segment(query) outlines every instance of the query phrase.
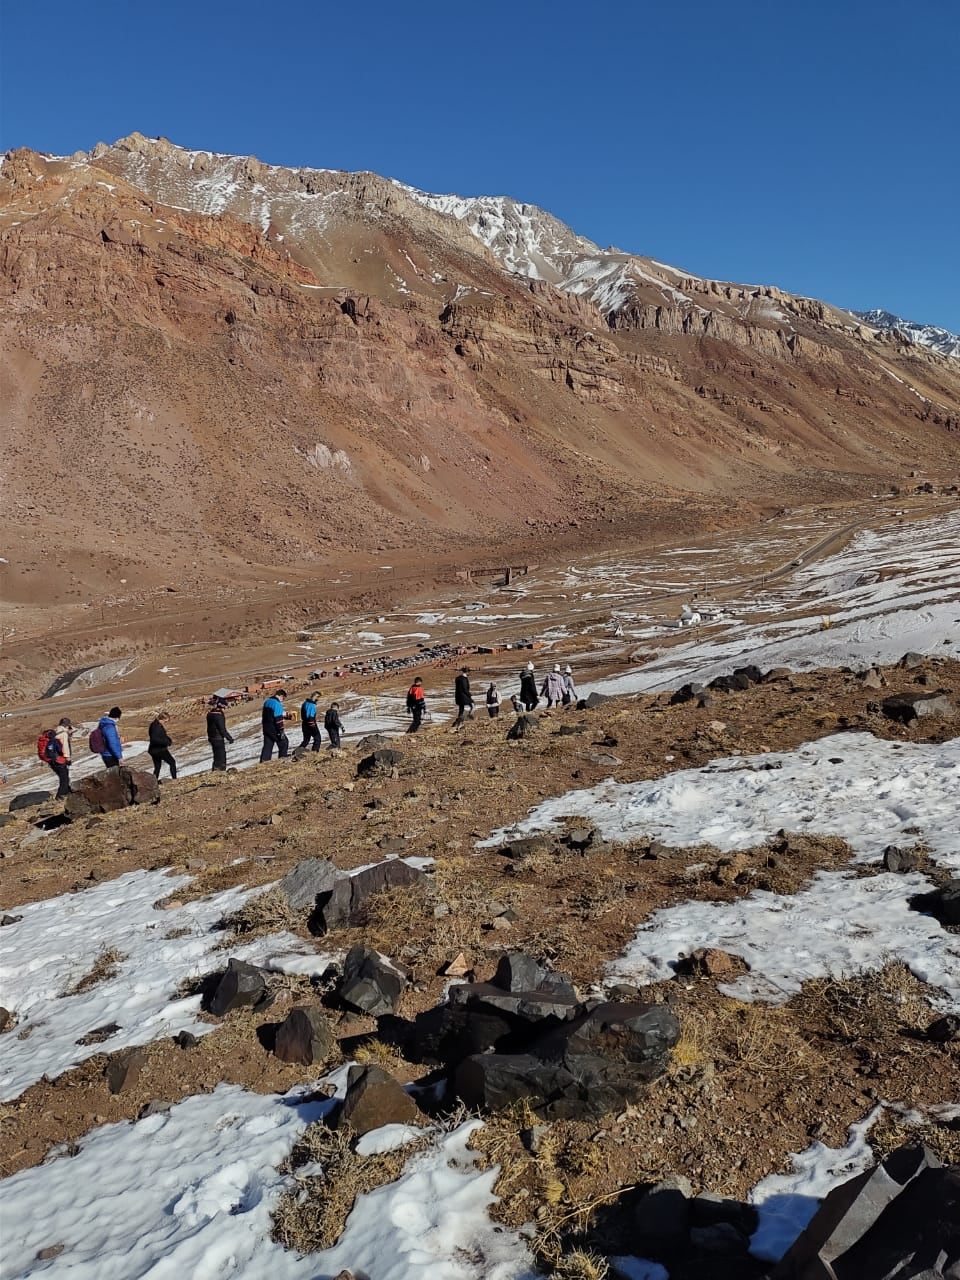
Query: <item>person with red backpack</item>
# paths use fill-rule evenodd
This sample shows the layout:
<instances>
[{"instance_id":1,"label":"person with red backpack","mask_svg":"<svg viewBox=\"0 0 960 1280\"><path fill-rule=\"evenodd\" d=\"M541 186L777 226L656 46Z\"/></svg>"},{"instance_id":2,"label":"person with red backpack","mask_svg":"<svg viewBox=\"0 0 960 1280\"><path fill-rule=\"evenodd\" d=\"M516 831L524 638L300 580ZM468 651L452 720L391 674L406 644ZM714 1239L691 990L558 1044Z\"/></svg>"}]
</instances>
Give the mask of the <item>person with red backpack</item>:
<instances>
[{"instance_id":1,"label":"person with red backpack","mask_svg":"<svg viewBox=\"0 0 960 1280\"><path fill-rule=\"evenodd\" d=\"M421 677L416 677L408 692L406 699L406 707L412 718L411 725L407 728L407 733L416 733L420 728L425 709L425 697Z\"/></svg>"},{"instance_id":2,"label":"person with red backpack","mask_svg":"<svg viewBox=\"0 0 960 1280\"><path fill-rule=\"evenodd\" d=\"M59 784L55 799L63 799L71 793L69 774L71 760L70 737L72 730L72 722L67 718L62 718L57 728L46 729L38 739L37 750L39 759L48 765L57 776Z\"/></svg>"}]
</instances>

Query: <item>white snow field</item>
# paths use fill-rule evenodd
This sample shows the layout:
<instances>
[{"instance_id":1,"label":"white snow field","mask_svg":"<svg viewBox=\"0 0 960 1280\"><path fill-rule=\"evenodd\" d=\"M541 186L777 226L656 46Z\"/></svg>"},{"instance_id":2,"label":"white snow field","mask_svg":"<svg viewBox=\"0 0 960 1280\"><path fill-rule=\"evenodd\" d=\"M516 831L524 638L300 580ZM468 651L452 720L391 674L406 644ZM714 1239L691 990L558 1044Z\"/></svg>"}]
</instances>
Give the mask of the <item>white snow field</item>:
<instances>
[{"instance_id":1,"label":"white snow field","mask_svg":"<svg viewBox=\"0 0 960 1280\"><path fill-rule=\"evenodd\" d=\"M491 848L512 836L555 828L563 817L574 817L596 827L607 840L623 841L649 835L678 847L711 843L724 850L743 849L762 842L781 829L846 838L860 863L875 860L887 844L923 842L939 864L960 869L960 738L938 745L888 742L864 733L834 735L789 752L720 759L700 769L680 771L662 779L621 784L612 780L541 803L515 827L498 831L479 844ZM822 872L797 893L783 895L759 891L733 903L689 902L656 912L642 925L624 953L608 966L608 977L648 982L673 975L673 962L700 946L718 947L743 957L751 971L720 990L739 999L787 1000L806 979L827 975L840 976L882 967L889 959L901 958L920 979L946 992L940 1007L960 1010L960 938L909 905L910 896L932 890L933 884L921 874L858 877L852 872Z\"/></svg>"},{"instance_id":2,"label":"white snow field","mask_svg":"<svg viewBox=\"0 0 960 1280\"><path fill-rule=\"evenodd\" d=\"M360 1198L349 1217L345 1232L334 1249L307 1256L284 1250L270 1240L271 1215L281 1190L293 1181L276 1170L303 1129L331 1108L330 1101L310 1101L311 1089L301 1086L282 1096L252 1094L236 1086L221 1085L211 1094L191 1098L137 1122L106 1125L81 1139L77 1155L62 1154L4 1180L4 1277L25 1280L39 1271L37 1251L62 1244L61 1254L41 1267L44 1276L82 1280L182 1280L220 1280L224 1277L281 1280L320 1280L348 1267L372 1280L535 1280L537 1273L519 1235L494 1225L487 1214L499 1168L479 1172L465 1142L480 1122L474 1120L439 1138L431 1149L412 1157L400 1179ZM343 1096L345 1067L330 1078Z\"/></svg>"},{"instance_id":3,"label":"white snow field","mask_svg":"<svg viewBox=\"0 0 960 1280\"><path fill-rule=\"evenodd\" d=\"M0 985L5 1003L18 1015L17 1032L3 1036L0 1058L0 1099L13 1099L45 1074L53 1078L92 1055L141 1044L185 1030L201 1036L215 1027L198 1019L201 997L174 998L179 983L226 966L227 956L239 956L273 970L287 972L323 972L333 955L316 953L300 937L284 932L216 952L224 934L214 930L219 920L268 886L251 890L235 888L167 910L154 909L154 902L171 896L190 881L190 876L171 876L162 871L136 871L77 893L70 893L17 908L21 920L0 930ZM111 949L121 954L114 975L77 994L67 993L91 968L100 955ZM76 1042L91 1032L116 1022L117 1030L97 1043L82 1046Z\"/></svg>"},{"instance_id":4,"label":"white snow field","mask_svg":"<svg viewBox=\"0 0 960 1280\"><path fill-rule=\"evenodd\" d=\"M939 745L893 742L858 732L831 735L790 751L720 758L701 768L676 771L660 779L621 783L609 779L591 788L571 791L541 803L508 832L519 835L553 828L565 817L581 817L596 827L607 840L626 841L649 835L677 846L711 843L723 850L743 849L762 842L781 829L842 837L849 842L859 862L875 861L888 844L924 842L936 862L960 871L960 737ZM479 843L479 848L495 847L508 833L504 827Z\"/></svg>"}]
</instances>

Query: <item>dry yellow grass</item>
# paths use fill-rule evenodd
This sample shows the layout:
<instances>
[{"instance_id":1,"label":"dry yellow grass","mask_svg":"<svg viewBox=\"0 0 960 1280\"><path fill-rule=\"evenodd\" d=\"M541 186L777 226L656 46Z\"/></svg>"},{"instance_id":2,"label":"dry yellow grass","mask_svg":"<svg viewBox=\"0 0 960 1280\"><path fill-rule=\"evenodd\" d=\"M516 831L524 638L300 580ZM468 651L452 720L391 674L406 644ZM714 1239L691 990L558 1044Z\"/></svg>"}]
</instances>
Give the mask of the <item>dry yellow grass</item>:
<instances>
[{"instance_id":1,"label":"dry yellow grass","mask_svg":"<svg viewBox=\"0 0 960 1280\"><path fill-rule=\"evenodd\" d=\"M62 993L65 997L83 993L95 986L116 976L120 964L126 959L126 955L113 946L102 950L95 959L89 971L82 976Z\"/></svg>"}]
</instances>

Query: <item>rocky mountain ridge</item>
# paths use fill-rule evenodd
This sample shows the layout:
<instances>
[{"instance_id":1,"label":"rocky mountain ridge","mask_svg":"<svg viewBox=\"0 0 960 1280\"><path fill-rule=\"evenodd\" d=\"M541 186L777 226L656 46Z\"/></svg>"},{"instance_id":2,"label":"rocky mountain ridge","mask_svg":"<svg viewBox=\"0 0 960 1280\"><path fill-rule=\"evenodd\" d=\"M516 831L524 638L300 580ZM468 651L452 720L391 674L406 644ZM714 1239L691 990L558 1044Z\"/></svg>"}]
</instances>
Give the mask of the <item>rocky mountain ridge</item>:
<instances>
[{"instance_id":1,"label":"rocky mountain ridge","mask_svg":"<svg viewBox=\"0 0 960 1280\"><path fill-rule=\"evenodd\" d=\"M851 313L868 326L885 333L895 332L920 345L935 351L944 356L960 359L960 336L940 327L906 320L882 309L874 309L869 311L855 311Z\"/></svg>"},{"instance_id":2,"label":"rocky mountain ridge","mask_svg":"<svg viewBox=\"0 0 960 1280\"><path fill-rule=\"evenodd\" d=\"M452 203L371 174L280 168L249 158L216 156L133 135L66 159L21 150L5 157L0 178L0 294L4 302L5 503L0 528L7 598L60 604L101 592L115 583L219 585L243 575L276 583L278 565L342 565L352 554L409 550L421 560L462 547L466 556L509 546L535 547L716 528L789 503L862 494L918 468L934 476L953 476L960 464L960 368L892 332L880 335L817 300L687 276L661 263L598 249L537 209L504 200ZM41 545L46 587L35 590Z\"/></svg>"}]
</instances>

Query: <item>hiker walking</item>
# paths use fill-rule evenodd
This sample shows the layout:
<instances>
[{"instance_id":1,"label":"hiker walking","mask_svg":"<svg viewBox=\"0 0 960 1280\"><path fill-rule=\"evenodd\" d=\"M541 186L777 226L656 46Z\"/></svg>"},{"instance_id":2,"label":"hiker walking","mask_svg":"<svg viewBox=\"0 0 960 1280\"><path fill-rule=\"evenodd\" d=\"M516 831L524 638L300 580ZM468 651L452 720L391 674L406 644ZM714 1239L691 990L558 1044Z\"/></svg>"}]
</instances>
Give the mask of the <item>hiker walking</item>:
<instances>
[{"instance_id":1,"label":"hiker walking","mask_svg":"<svg viewBox=\"0 0 960 1280\"><path fill-rule=\"evenodd\" d=\"M58 777L58 788L55 799L63 799L72 792L69 777L69 768L71 760L70 736L72 732L72 722L64 717L56 728L48 729L41 734L37 744L38 756Z\"/></svg>"},{"instance_id":2,"label":"hiker walking","mask_svg":"<svg viewBox=\"0 0 960 1280\"><path fill-rule=\"evenodd\" d=\"M539 700L534 672L534 665L532 661L527 664L526 668L520 675L520 699L526 711L533 711L538 704Z\"/></svg>"},{"instance_id":3,"label":"hiker walking","mask_svg":"<svg viewBox=\"0 0 960 1280\"><path fill-rule=\"evenodd\" d=\"M100 755L104 765L107 769L118 767L123 759L123 749L118 727L118 723L122 715L121 709L115 706L99 720L96 728L90 736L90 749Z\"/></svg>"},{"instance_id":4,"label":"hiker walking","mask_svg":"<svg viewBox=\"0 0 960 1280\"><path fill-rule=\"evenodd\" d=\"M282 700L286 695L286 691L282 688L265 700L262 710L262 722L263 744L260 756L260 763L271 761L274 747L278 748L278 758L285 758L289 751L289 742L285 730L285 722L289 717L285 711Z\"/></svg>"},{"instance_id":5,"label":"hiker walking","mask_svg":"<svg viewBox=\"0 0 960 1280\"><path fill-rule=\"evenodd\" d=\"M318 709L317 702L320 695L316 692L310 694L302 704L300 711L302 735L301 750L305 749L309 743L314 752L319 751L321 744L321 735L317 720Z\"/></svg>"},{"instance_id":6,"label":"hiker walking","mask_svg":"<svg viewBox=\"0 0 960 1280\"><path fill-rule=\"evenodd\" d=\"M220 699L214 698L206 715L207 738L212 750L212 771L225 771L227 767L226 750L226 743L233 744L234 740L226 727L225 718L225 711L226 703Z\"/></svg>"},{"instance_id":7,"label":"hiker walking","mask_svg":"<svg viewBox=\"0 0 960 1280\"><path fill-rule=\"evenodd\" d=\"M324 718L324 727L329 736L331 749L338 750L341 744L341 733L345 730L339 714L339 703L334 702L327 711Z\"/></svg>"},{"instance_id":8,"label":"hiker walking","mask_svg":"<svg viewBox=\"0 0 960 1280\"><path fill-rule=\"evenodd\" d=\"M416 677L408 692L406 699L406 708L412 717L412 721L406 732L415 733L420 729L425 709L425 699L421 677Z\"/></svg>"},{"instance_id":9,"label":"hiker walking","mask_svg":"<svg viewBox=\"0 0 960 1280\"><path fill-rule=\"evenodd\" d=\"M166 713L160 711L148 727L148 753L153 763L154 776L159 779L162 764L167 763L172 780L177 777L177 767L176 762L170 751L172 741L167 731L164 723L168 718Z\"/></svg>"},{"instance_id":10,"label":"hiker walking","mask_svg":"<svg viewBox=\"0 0 960 1280\"><path fill-rule=\"evenodd\" d=\"M559 664L555 664L552 671L547 674L540 692L547 700L548 708L561 703L565 692L565 687Z\"/></svg>"},{"instance_id":11,"label":"hiker walking","mask_svg":"<svg viewBox=\"0 0 960 1280\"><path fill-rule=\"evenodd\" d=\"M562 700L564 705L569 705L578 701L580 696L576 687L572 671L570 665L566 665L563 677L564 687L564 691Z\"/></svg>"},{"instance_id":12,"label":"hiker walking","mask_svg":"<svg viewBox=\"0 0 960 1280\"><path fill-rule=\"evenodd\" d=\"M455 679L455 704L457 708L457 715L454 722L454 727L459 728L463 723L465 715L472 719L474 715L474 706L470 688L469 673L469 668L464 667Z\"/></svg>"},{"instance_id":13,"label":"hiker walking","mask_svg":"<svg viewBox=\"0 0 960 1280\"><path fill-rule=\"evenodd\" d=\"M498 717L500 709L500 695L495 683L491 682L486 692L485 700L489 718L494 718Z\"/></svg>"}]
</instances>

